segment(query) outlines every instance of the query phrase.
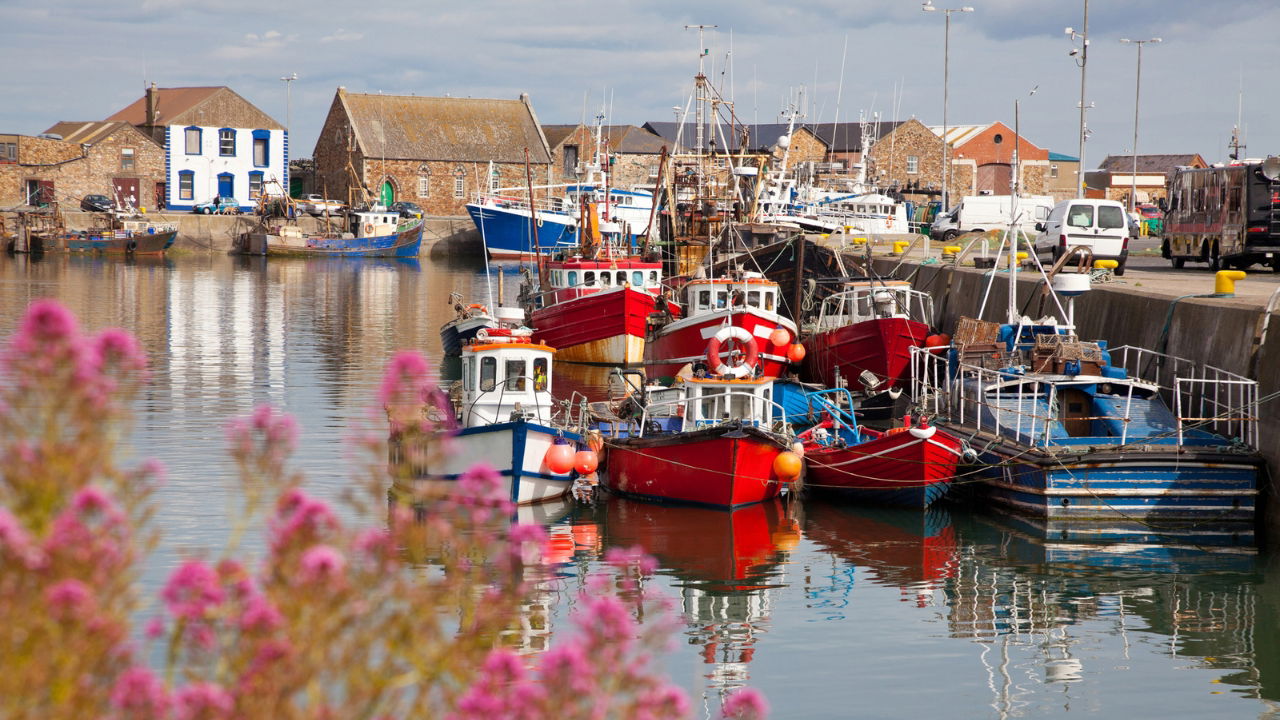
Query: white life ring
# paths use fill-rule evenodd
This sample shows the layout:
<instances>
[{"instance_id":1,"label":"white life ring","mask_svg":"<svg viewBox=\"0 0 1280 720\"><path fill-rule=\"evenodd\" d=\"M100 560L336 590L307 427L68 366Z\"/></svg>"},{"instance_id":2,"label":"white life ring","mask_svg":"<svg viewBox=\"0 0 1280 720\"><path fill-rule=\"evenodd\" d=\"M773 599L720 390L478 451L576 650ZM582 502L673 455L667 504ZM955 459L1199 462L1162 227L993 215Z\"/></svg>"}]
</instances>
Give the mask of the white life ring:
<instances>
[{"instance_id":1,"label":"white life ring","mask_svg":"<svg viewBox=\"0 0 1280 720\"><path fill-rule=\"evenodd\" d=\"M756 339L752 333L743 327L735 326L722 327L710 340L707 349L707 363L715 375L730 376L736 378L742 378L754 373L758 360L759 347ZM720 359L720 347L729 338L745 345L745 356L743 362L735 366L729 366Z\"/></svg>"}]
</instances>

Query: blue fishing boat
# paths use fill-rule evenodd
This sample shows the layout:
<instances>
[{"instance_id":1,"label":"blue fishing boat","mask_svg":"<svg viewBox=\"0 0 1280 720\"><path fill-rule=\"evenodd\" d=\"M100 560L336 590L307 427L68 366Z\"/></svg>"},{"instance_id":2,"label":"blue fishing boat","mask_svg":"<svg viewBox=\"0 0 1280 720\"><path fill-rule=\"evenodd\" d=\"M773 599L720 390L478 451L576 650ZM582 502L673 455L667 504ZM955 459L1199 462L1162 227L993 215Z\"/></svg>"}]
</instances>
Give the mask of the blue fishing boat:
<instances>
[{"instance_id":1,"label":"blue fishing boat","mask_svg":"<svg viewBox=\"0 0 1280 720\"><path fill-rule=\"evenodd\" d=\"M1257 382L1217 368L1134 346L1109 348L1106 342L1084 342L1075 337L1071 310L1064 325L1050 318L1036 321L1015 316L1005 325L963 318L945 355L916 348L913 361L913 401L937 417L936 424L965 439L978 454L980 491L986 498L1033 516L1054 520L1111 521L1120 518L1139 521L1253 522L1263 461L1257 450ZM1087 274L1071 276L1064 284L1077 293L1087 289Z\"/></svg>"},{"instance_id":2,"label":"blue fishing boat","mask_svg":"<svg viewBox=\"0 0 1280 720\"><path fill-rule=\"evenodd\" d=\"M421 218L402 218L400 214L375 207L369 210L353 212L345 220L346 228L341 227L343 223L316 234L305 234L297 225L287 224L242 234L234 244L232 253L290 257L358 257L411 258L419 255L424 223Z\"/></svg>"}]
</instances>

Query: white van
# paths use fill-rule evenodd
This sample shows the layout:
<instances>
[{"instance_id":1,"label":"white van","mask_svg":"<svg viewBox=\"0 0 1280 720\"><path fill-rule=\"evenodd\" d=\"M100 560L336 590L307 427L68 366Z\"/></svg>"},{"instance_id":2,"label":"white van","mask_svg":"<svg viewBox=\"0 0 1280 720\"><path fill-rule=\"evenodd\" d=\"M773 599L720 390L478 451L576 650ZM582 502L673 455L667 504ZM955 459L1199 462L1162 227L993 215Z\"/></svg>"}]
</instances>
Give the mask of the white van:
<instances>
[{"instance_id":1,"label":"white van","mask_svg":"<svg viewBox=\"0 0 1280 720\"><path fill-rule=\"evenodd\" d=\"M1129 219L1123 204L1117 201L1100 199L1074 199L1060 202L1053 208L1045 222L1037 224L1038 235L1035 240L1035 250L1038 257L1047 257L1055 261L1070 248L1080 246L1087 247L1092 251L1094 260L1109 259L1118 261L1115 275L1123 275L1128 253Z\"/></svg>"},{"instance_id":2,"label":"white van","mask_svg":"<svg viewBox=\"0 0 1280 720\"><path fill-rule=\"evenodd\" d=\"M981 195L977 196L966 196L952 209L937 216L929 229L931 237L938 240L950 241L960 234L1006 228L1012 221L1013 195ZM1054 203L1053 198L1046 196L1017 196L1020 219L1024 228L1029 228L1035 223L1045 221Z\"/></svg>"}]
</instances>

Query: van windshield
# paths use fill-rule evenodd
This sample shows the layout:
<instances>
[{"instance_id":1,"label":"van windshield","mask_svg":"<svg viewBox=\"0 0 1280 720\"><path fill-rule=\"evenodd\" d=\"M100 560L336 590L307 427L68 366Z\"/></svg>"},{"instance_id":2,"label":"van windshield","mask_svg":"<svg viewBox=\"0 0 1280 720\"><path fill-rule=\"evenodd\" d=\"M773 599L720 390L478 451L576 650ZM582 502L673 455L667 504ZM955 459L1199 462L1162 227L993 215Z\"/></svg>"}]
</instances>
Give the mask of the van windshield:
<instances>
[{"instance_id":1,"label":"van windshield","mask_svg":"<svg viewBox=\"0 0 1280 720\"><path fill-rule=\"evenodd\" d=\"M1089 205L1072 205L1068 213L1067 224L1073 227L1079 227L1088 228L1093 226L1093 206Z\"/></svg>"},{"instance_id":2,"label":"van windshield","mask_svg":"<svg viewBox=\"0 0 1280 720\"><path fill-rule=\"evenodd\" d=\"M1120 208L1113 206L1100 206L1098 209L1098 228L1105 229L1126 228L1125 212Z\"/></svg>"}]
</instances>

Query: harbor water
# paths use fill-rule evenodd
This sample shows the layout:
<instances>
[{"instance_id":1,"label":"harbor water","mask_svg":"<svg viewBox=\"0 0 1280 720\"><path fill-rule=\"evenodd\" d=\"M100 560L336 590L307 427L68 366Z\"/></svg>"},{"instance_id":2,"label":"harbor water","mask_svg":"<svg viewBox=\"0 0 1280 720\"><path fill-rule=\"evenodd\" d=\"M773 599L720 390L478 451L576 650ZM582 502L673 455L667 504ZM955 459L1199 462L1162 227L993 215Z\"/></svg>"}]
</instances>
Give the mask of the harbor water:
<instances>
[{"instance_id":1,"label":"harbor water","mask_svg":"<svg viewBox=\"0 0 1280 720\"><path fill-rule=\"evenodd\" d=\"M545 576L529 612L542 614L518 644L529 654L551 647L568 627L576 592L610 547L643 547L660 565L649 586L673 597L683 621L663 664L675 682L691 694L696 717L715 717L723 693L746 684L763 690L777 718L1280 717L1280 562L1255 547L1251 534L1152 534L1112 543L1105 533L1078 533L981 508L946 506L923 512L860 508L821 499L793 499L729 512L646 504L603 496L595 505L545 504L523 517L546 524L552 541ZM449 292L490 305L499 283L487 281L481 259L286 261L201 255L135 260L56 255L0 258L0 334L10 335L29 301L52 296L69 306L90 330L116 325L136 333L151 358L152 380L139 402L130 444L131 462L154 457L168 468L154 520L162 535L142 574L146 593L156 596L167 574L186 556L215 554L232 532L234 500L224 430L226 423L267 402L295 415L303 430L293 466L305 475L308 491L337 505L362 461L352 439L362 432L385 433L385 417L374 401L385 363L397 349L416 348L439 361L439 327L452 317ZM607 381L604 369L558 365L554 379L557 398L578 389L598 397ZM518 264L504 264L504 294L513 299L522 273ZM350 522L379 525L385 518L348 512ZM261 527L249 533L248 551L263 551Z\"/></svg>"}]
</instances>

